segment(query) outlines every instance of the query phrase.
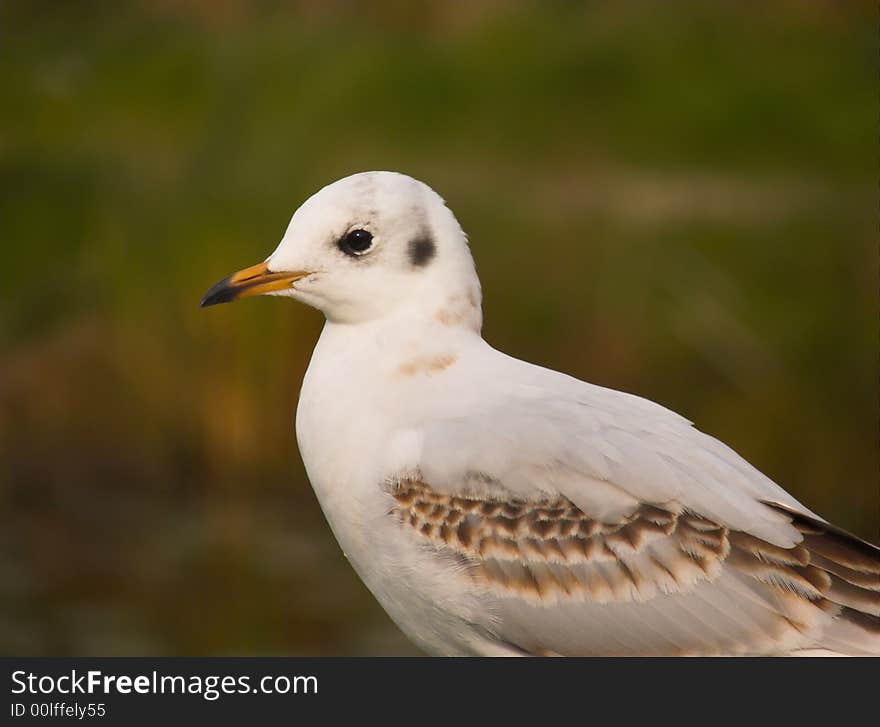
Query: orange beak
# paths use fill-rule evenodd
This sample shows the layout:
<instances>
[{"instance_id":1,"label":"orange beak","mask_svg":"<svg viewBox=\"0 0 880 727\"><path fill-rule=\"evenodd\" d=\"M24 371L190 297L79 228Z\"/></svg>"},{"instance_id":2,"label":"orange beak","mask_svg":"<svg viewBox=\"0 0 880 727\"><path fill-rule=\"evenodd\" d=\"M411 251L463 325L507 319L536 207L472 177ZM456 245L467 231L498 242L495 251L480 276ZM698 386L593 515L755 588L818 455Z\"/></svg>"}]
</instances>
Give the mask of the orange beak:
<instances>
[{"instance_id":1,"label":"orange beak","mask_svg":"<svg viewBox=\"0 0 880 727\"><path fill-rule=\"evenodd\" d=\"M290 288L294 282L309 275L309 271L272 272L268 270L268 264L264 262L237 272L223 279L208 290L201 302L201 307L205 307Z\"/></svg>"}]
</instances>

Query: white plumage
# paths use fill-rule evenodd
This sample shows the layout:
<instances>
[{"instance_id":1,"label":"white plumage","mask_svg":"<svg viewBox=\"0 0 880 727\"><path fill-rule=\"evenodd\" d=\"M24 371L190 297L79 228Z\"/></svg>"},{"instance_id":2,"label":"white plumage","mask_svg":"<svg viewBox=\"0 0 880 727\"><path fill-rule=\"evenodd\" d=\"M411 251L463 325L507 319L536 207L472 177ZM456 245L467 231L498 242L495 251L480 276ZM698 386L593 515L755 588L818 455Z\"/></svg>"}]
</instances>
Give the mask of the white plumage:
<instances>
[{"instance_id":1,"label":"white plumage","mask_svg":"<svg viewBox=\"0 0 880 727\"><path fill-rule=\"evenodd\" d=\"M401 174L373 172L345 178L319 191L297 211L279 247L265 263L222 281L205 298L206 305L260 292L293 297L323 310L327 320L304 381L297 414L297 437L310 480L339 543L362 579L409 637L430 653L508 655L880 653L880 557L876 548L828 525L721 442L694 429L687 420L645 399L592 385L515 359L491 348L481 337L480 287L465 237L451 212L429 187Z\"/></svg>"}]
</instances>

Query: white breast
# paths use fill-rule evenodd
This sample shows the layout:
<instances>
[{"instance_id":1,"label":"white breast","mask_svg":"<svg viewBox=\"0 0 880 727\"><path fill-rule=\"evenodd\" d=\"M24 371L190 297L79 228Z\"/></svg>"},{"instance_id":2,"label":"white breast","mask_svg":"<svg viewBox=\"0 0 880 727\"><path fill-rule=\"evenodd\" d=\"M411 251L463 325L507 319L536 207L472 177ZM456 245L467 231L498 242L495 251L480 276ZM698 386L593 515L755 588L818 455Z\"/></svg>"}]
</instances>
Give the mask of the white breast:
<instances>
[{"instance_id":1,"label":"white breast","mask_svg":"<svg viewBox=\"0 0 880 727\"><path fill-rule=\"evenodd\" d=\"M370 332L361 337L349 330L341 332L328 322L317 345L304 380L297 411L297 437L304 464L323 511L347 559L387 612L413 641L432 653L482 653L498 649L476 624L492 621L491 607L473 589L465 588L454 562L442 562L390 514L395 502L386 490L389 473L401 473L413 468L421 457L423 444L420 423L426 413L456 407L444 393L448 386L430 387L441 393L425 402L425 382L430 377L437 383L454 375L454 367L464 352L461 342L436 343L441 349L414 349L398 341L393 344ZM413 388L421 392L419 399L413 399Z\"/></svg>"}]
</instances>

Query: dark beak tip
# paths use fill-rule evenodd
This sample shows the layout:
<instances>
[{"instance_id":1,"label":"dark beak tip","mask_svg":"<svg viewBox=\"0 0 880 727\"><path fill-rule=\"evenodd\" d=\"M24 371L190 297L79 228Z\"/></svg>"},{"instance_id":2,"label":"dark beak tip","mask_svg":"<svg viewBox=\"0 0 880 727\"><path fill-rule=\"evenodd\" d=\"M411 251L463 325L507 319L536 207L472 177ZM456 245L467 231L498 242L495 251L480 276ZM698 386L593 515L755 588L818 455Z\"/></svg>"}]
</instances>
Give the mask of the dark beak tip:
<instances>
[{"instance_id":1,"label":"dark beak tip","mask_svg":"<svg viewBox=\"0 0 880 727\"><path fill-rule=\"evenodd\" d=\"M235 299L237 292L229 283L229 278L225 278L209 289L200 302L200 308L204 308L223 303L229 302Z\"/></svg>"}]
</instances>

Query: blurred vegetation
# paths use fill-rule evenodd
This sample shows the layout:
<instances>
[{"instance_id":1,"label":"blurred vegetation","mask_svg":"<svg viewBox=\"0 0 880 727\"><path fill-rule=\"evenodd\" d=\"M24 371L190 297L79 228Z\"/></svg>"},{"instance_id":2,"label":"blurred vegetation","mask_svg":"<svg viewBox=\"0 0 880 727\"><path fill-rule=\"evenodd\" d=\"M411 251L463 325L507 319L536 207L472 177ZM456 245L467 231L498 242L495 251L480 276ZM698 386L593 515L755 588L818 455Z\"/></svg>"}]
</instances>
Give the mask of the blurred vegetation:
<instances>
[{"instance_id":1,"label":"blurred vegetation","mask_svg":"<svg viewBox=\"0 0 880 727\"><path fill-rule=\"evenodd\" d=\"M0 6L0 237L2 244L0 336L0 652L36 654L415 653L348 568L323 520L298 458L292 420L300 381L322 322L317 312L273 299L199 311L200 294L222 275L263 258L275 247L295 207L318 187L355 170L396 169L425 180L445 196L469 234L485 288L486 336L494 345L520 357L658 400L727 442L819 513L869 539L878 537L877 374L876 23L873 3L619 3L383 2L358 11L341 2L257 3L199 0L130 3L8 2Z\"/></svg>"}]
</instances>

